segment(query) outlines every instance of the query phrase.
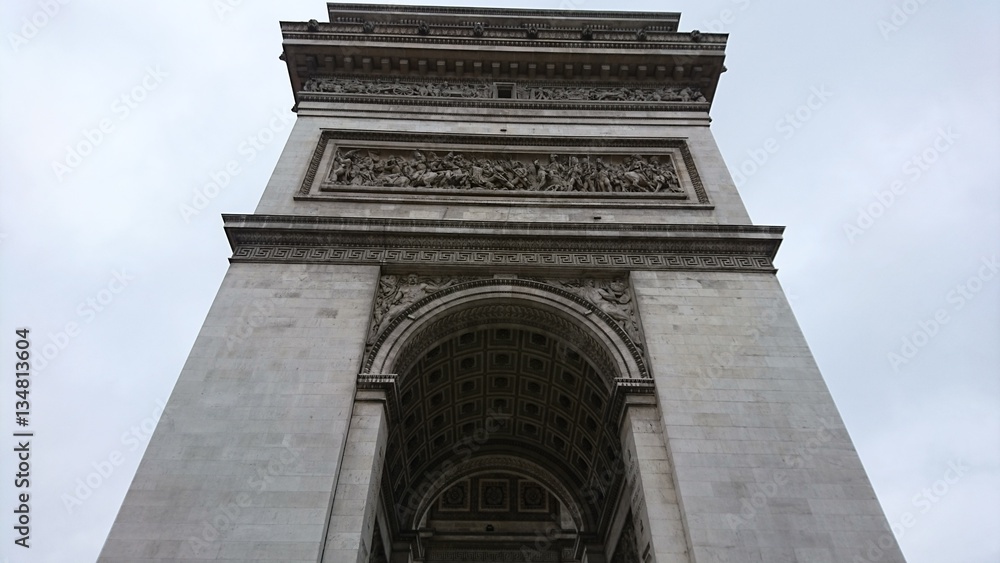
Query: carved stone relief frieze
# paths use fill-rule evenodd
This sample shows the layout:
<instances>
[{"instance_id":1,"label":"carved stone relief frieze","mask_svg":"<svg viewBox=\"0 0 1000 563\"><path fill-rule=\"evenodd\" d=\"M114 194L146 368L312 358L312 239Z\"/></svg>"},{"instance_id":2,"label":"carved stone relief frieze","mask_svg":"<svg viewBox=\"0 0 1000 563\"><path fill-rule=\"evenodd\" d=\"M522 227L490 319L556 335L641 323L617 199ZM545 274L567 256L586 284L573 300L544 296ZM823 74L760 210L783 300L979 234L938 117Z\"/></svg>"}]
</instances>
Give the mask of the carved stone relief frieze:
<instances>
[{"instance_id":1,"label":"carved stone relief frieze","mask_svg":"<svg viewBox=\"0 0 1000 563\"><path fill-rule=\"evenodd\" d=\"M706 102L705 98L697 88L685 87L632 88L627 87L530 87L525 90L527 99L546 100L625 101L634 102Z\"/></svg>"},{"instance_id":2,"label":"carved stone relief frieze","mask_svg":"<svg viewBox=\"0 0 1000 563\"><path fill-rule=\"evenodd\" d=\"M667 155L567 155L551 154L546 157L537 154L520 156L450 151L444 155L429 151L415 150L409 153L368 149L348 149L337 146L326 182L337 185L472 190L601 193L684 193L671 157Z\"/></svg>"},{"instance_id":3,"label":"carved stone relief frieze","mask_svg":"<svg viewBox=\"0 0 1000 563\"><path fill-rule=\"evenodd\" d=\"M304 92L421 97L435 97L485 99L501 97L491 82L407 81L368 80L350 77L312 77L302 87ZM509 99L562 101L621 102L707 102L700 89L693 86L658 86L648 87L610 86L524 85L510 91Z\"/></svg>"},{"instance_id":4,"label":"carved stone relief frieze","mask_svg":"<svg viewBox=\"0 0 1000 563\"><path fill-rule=\"evenodd\" d=\"M350 78L312 78L303 85L303 90L309 92L322 92L336 94L360 94L406 96L450 97L467 98L493 98L493 89L491 84L481 83L477 84L440 82L405 82L395 81L391 82L362 80Z\"/></svg>"}]
</instances>

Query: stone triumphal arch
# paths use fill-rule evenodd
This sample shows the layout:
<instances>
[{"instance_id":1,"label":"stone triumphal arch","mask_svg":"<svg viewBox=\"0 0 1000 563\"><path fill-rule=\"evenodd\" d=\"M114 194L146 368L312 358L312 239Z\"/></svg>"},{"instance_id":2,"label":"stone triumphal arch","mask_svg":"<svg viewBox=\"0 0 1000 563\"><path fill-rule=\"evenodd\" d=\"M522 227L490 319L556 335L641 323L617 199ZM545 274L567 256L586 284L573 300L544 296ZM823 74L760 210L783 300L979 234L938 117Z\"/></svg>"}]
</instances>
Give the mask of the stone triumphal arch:
<instances>
[{"instance_id":1,"label":"stone triumphal arch","mask_svg":"<svg viewBox=\"0 0 1000 563\"><path fill-rule=\"evenodd\" d=\"M727 35L679 30L679 14L343 4L330 3L327 21L282 22L283 48L297 119L255 213L222 216L232 251L229 269L150 443L99 559L103 563L170 561L261 561L304 563L572 562L595 563L841 562L862 560L874 545L884 561L902 561L868 479L779 285L774 264L783 228L752 224L710 131L710 113L724 68Z\"/></svg>"}]
</instances>

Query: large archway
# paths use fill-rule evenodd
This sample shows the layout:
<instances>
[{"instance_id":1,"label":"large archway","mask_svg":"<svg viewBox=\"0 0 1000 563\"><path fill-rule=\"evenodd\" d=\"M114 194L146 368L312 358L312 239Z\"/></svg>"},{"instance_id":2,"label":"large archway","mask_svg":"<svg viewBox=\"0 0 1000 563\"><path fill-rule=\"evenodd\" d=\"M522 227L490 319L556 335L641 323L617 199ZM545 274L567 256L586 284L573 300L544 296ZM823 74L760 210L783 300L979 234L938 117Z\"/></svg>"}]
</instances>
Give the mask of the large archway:
<instances>
[{"instance_id":1,"label":"large archway","mask_svg":"<svg viewBox=\"0 0 1000 563\"><path fill-rule=\"evenodd\" d=\"M370 373L393 374L382 379L391 382L390 419L381 484L381 526L394 543L408 542L410 552L424 562L478 560L486 551L507 561L577 561L583 540L594 542L606 537L616 512L624 474L619 429L622 404L621 382L634 379L648 383L640 349L612 311L558 286L527 280L488 280L458 284L415 300L386 321L369 348L366 363Z\"/></svg>"}]
</instances>

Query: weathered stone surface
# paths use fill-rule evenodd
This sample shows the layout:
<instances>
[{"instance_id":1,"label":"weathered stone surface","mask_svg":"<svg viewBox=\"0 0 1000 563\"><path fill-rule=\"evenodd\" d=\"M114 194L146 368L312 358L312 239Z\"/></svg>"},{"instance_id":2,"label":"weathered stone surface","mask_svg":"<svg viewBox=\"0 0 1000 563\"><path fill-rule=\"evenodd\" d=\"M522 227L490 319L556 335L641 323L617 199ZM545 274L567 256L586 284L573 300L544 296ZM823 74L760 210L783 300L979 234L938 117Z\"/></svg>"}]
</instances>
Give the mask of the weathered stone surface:
<instances>
[{"instance_id":1,"label":"weathered stone surface","mask_svg":"<svg viewBox=\"0 0 1000 563\"><path fill-rule=\"evenodd\" d=\"M356 376L364 349L364 334L356 328L367 321L377 280L377 268L353 266L232 264L148 447L99 561L200 560L316 561L322 544L325 522L352 411Z\"/></svg>"},{"instance_id":2,"label":"weathered stone surface","mask_svg":"<svg viewBox=\"0 0 1000 563\"><path fill-rule=\"evenodd\" d=\"M904 561L851 441L774 274L725 273L633 272L632 281L642 318L662 416L662 426L696 560L755 561L793 560L801 548L820 561L866 560L869 547L878 546L880 561Z\"/></svg>"}]
</instances>

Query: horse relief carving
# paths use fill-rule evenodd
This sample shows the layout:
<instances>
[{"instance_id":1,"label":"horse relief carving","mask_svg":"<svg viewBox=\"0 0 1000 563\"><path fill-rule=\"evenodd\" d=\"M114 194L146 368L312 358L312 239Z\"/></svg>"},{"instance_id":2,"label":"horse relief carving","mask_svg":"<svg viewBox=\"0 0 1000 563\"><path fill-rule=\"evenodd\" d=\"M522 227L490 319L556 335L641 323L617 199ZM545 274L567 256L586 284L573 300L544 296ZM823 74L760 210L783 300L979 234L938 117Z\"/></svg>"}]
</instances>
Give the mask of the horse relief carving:
<instances>
[{"instance_id":1,"label":"horse relief carving","mask_svg":"<svg viewBox=\"0 0 1000 563\"><path fill-rule=\"evenodd\" d=\"M347 150L337 147L327 181L339 185L426 188L462 190L479 189L517 191L619 193L684 193L670 156L626 155L621 162L608 162L603 156L583 155L549 155L548 159L521 160L508 156L483 156L452 152L439 156L435 152L415 150L408 156L397 154L384 155L378 150L356 149Z\"/></svg>"}]
</instances>

